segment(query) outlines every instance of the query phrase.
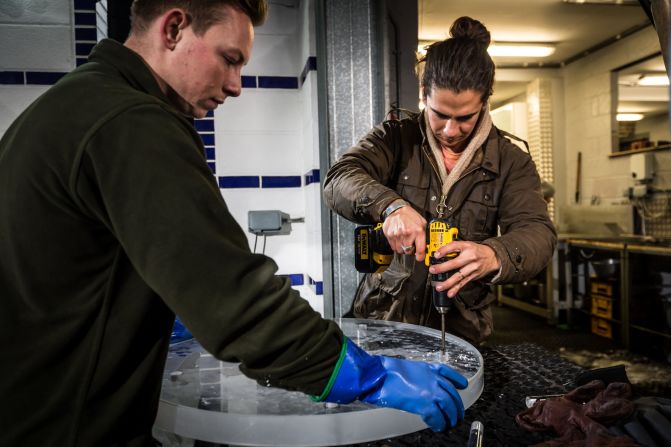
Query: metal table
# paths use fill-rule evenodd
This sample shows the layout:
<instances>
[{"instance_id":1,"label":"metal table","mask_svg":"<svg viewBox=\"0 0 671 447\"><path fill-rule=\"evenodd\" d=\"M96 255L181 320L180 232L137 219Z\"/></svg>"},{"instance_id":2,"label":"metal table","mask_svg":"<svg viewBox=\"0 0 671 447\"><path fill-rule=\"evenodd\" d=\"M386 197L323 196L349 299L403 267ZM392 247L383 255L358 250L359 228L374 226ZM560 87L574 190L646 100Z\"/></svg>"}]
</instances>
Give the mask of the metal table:
<instances>
[{"instance_id":1,"label":"metal table","mask_svg":"<svg viewBox=\"0 0 671 447\"><path fill-rule=\"evenodd\" d=\"M351 444L398 436L418 431L426 428L419 416L394 409L376 407L358 402L347 405L340 405L312 402L305 394L262 386L241 374L237 364L218 361L206 352L195 339L171 345L164 373L161 398L155 428L175 435L176 439L194 439L216 443L251 446L325 446ZM454 336L447 335L447 354L443 357L440 351L440 332L433 329L402 323L373 320L340 319L339 324L346 336L371 353L448 364L466 376L469 381L468 389L460 391L465 407L470 407L481 395L483 388L483 360L481 354L470 344Z\"/></svg>"}]
</instances>

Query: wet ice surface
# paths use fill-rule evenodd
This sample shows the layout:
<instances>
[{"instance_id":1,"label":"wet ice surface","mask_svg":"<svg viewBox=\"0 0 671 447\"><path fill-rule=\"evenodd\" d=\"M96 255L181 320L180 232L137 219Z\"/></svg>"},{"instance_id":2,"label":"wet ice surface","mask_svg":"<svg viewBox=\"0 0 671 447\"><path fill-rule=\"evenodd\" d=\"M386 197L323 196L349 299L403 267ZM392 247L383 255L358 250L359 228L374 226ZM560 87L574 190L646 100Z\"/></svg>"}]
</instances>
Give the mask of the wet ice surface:
<instances>
[{"instance_id":1,"label":"wet ice surface","mask_svg":"<svg viewBox=\"0 0 671 447\"><path fill-rule=\"evenodd\" d=\"M263 415L313 415L352 412L370 409L371 405L358 402L346 405L337 405L313 402L304 394L260 385L242 374L235 363L221 362L210 355L194 339L171 346L165 370L161 398L166 401L199 409L238 414ZM371 354L448 364L471 380L482 368L480 355L472 346L453 336L446 336L446 356L440 352L441 341L439 331L418 326L370 320L342 319L340 325L346 336Z\"/></svg>"}]
</instances>

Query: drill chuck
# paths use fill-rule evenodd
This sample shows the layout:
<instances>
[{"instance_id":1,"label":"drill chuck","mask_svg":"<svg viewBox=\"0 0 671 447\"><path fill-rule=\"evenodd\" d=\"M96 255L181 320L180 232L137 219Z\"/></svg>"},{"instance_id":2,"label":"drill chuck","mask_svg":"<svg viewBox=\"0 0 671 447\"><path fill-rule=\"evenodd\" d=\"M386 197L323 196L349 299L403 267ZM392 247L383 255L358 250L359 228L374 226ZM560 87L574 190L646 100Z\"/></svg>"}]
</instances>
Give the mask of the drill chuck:
<instances>
[{"instance_id":1,"label":"drill chuck","mask_svg":"<svg viewBox=\"0 0 671 447\"><path fill-rule=\"evenodd\" d=\"M439 314L444 315L442 314L447 314L450 309L450 306L435 306L435 307Z\"/></svg>"}]
</instances>

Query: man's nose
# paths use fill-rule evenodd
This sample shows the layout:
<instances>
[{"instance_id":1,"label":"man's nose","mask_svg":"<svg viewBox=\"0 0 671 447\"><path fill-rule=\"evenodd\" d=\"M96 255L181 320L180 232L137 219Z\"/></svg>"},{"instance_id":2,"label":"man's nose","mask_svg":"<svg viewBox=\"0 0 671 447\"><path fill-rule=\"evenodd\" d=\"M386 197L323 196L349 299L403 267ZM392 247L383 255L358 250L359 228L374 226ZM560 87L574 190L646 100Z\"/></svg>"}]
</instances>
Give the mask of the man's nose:
<instances>
[{"instance_id":1,"label":"man's nose","mask_svg":"<svg viewBox=\"0 0 671 447\"><path fill-rule=\"evenodd\" d=\"M453 119L448 119L445 124L444 130L445 134L449 137L456 136L458 133L458 123Z\"/></svg>"},{"instance_id":2,"label":"man's nose","mask_svg":"<svg viewBox=\"0 0 671 447\"><path fill-rule=\"evenodd\" d=\"M241 91L241 74L240 70L233 70L225 79L223 90L227 96L236 97L240 95Z\"/></svg>"}]
</instances>

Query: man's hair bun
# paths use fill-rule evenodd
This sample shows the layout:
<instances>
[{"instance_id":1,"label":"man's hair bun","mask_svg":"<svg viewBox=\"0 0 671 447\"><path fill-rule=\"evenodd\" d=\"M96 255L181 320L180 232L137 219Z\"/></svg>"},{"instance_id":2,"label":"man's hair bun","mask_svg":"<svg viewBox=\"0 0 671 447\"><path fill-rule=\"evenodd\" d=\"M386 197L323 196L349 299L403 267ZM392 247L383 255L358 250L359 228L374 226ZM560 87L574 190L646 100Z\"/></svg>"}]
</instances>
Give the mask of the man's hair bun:
<instances>
[{"instance_id":1,"label":"man's hair bun","mask_svg":"<svg viewBox=\"0 0 671 447\"><path fill-rule=\"evenodd\" d=\"M491 41L491 35L484 25L479 21L466 16L457 19L450 28L450 37L467 39L476 41L485 47L488 47Z\"/></svg>"},{"instance_id":2,"label":"man's hair bun","mask_svg":"<svg viewBox=\"0 0 671 447\"><path fill-rule=\"evenodd\" d=\"M441 41L435 42L427 47L425 55L420 58L417 64L417 71L423 90L424 97L430 96L433 89L448 89L456 93L468 90L472 90L481 94L482 104L486 103L493 90L495 67L494 63L487 50L491 40L490 33L480 21L465 16L457 19L450 28L451 37Z\"/></svg>"}]
</instances>

